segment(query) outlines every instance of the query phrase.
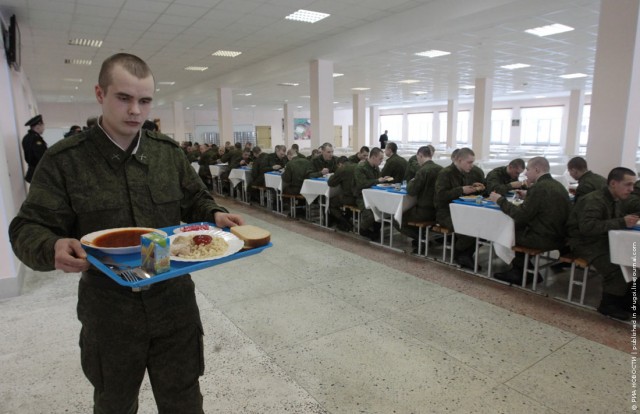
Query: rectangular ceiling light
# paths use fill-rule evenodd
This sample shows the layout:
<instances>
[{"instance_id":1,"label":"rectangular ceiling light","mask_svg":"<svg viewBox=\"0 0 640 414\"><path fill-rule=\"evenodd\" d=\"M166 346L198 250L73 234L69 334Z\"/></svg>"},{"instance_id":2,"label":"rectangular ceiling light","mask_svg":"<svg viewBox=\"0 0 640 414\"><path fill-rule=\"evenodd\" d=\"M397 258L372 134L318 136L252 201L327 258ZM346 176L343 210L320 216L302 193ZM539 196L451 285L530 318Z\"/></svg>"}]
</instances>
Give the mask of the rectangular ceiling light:
<instances>
[{"instance_id":1,"label":"rectangular ceiling light","mask_svg":"<svg viewBox=\"0 0 640 414\"><path fill-rule=\"evenodd\" d=\"M571 73L573 74L568 74L562 75L559 77L566 79L571 79L587 77L589 75L582 73Z\"/></svg>"},{"instance_id":2,"label":"rectangular ceiling light","mask_svg":"<svg viewBox=\"0 0 640 414\"><path fill-rule=\"evenodd\" d=\"M523 68L530 67L530 65L521 63L515 63L517 64L505 65L501 66L501 68L512 70Z\"/></svg>"},{"instance_id":3,"label":"rectangular ceiling light","mask_svg":"<svg viewBox=\"0 0 640 414\"><path fill-rule=\"evenodd\" d=\"M86 59L65 59L65 64L80 65L88 65L86 66L92 65L92 60Z\"/></svg>"},{"instance_id":4,"label":"rectangular ceiling light","mask_svg":"<svg viewBox=\"0 0 640 414\"><path fill-rule=\"evenodd\" d=\"M188 71L205 71L209 68L208 67L200 66L190 66L183 68Z\"/></svg>"},{"instance_id":5,"label":"rectangular ceiling light","mask_svg":"<svg viewBox=\"0 0 640 414\"><path fill-rule=\"evenodd\" d=\"M285 17L286 19L291 20L310 23L314 23L323 19L330 16L329 14L301 9Z\"/></svg>"},{"instance_id":6,"label":"rectangular ceiling light","mask_svg":"<svg viewBox=\"0 0 640 414\"><path fill-rule=\"evenodd\" d=\"M459 87L461 88L460 89L468 90L475 89L475 86L473 85L463 85Z\"/></svg>"},{"instance_id":7,"label":"rectangular ceiling light","mask_svg":"<svg viewBox=\"0 0 640 414\"><path fill-rule=\"evenodd\" d=\"M174 85L175 83L175 81L162 81L158 82L158 85Z\"/></svg>"},{"instance_id":8,"label":"rectangular ceiling light","mask_svg":"<svg viewBox=\"0 0 640 414\"><path fill-rule=\"evenodd\" d=\"M525 91L521 90L510 90L512 91L508 91L507 93L514 94L518 93L522 93Z\"/></svg>"},{"instance_id":9,"label":"rectangular ceiling light","mask_svg":"<svg viewBox=\"0 0 640 414\"><path fill-rule=\"evenodd\" d=\"M398 83L409 84L419 83L421 81L412 79L406 79L408 80L404 80L398 81Z\"/></svg>"},{"instance_id":10,"label":"rectangular ceiling light","mask_svg":"<svg viewBox=\"0 0 640 414\"><path fill-rule=\"evenodd\" d=\"M238 93L237 96L246 96L244 97L252 96L252 93Z\"/></svg>"},{"instance_id":11,"label":"rectangular ceiling light","mask_svg":"<svg viewBox=\"0 0 640 414\"><path fill-rule=\"evenodd\" d=\"M243 53L239 51L234 51L218 50L212 54L212 56L229 57L235 57Z\"/></svg>"},{"instance_id":12,"label":"rectangular ceiling light","mask_svg":"<svg viewBox=\"0 0 640 414\"><path fill-rule=\"evenodd\" d=\"M525 30L525 32L531 34L536 35L542 37L556 34L571 31L575 29L572 27L556 23L557 24L553 24Z\"/></svg>"},{"instance_id":13,"label":"rectangular ceiling light","mask_svg":"<svg viewBox=\"0 0 640 414\"><path fill-rule=\"evenodd\" d=\"M344 74L340 73L333 73L333 76L334 78L344 76Z\"/></svg>"},{"instance_id":14,"label":"rectangular ceiling light","mask_svg":"<svg viewBox=\"0 0 640 414\"><path fill-rule=\"evenodd\" d=\"M366 87L356 87L352 88L352 90L359 91L363 91L370 90L370 88Z\"/></svg>"},{"instance_id":15,"label":"rectangular ceiling light","mask_svg":"<svg viewBox=\"0 0 640 414\"><path fill-rule=\"evenodd\" d=\"M419 96L424 95L428 93L427 91L416 91L411 93L414 95Z\"/></svg>"},{"instance_id":16,"label":"rectangular ceiling light","mask_svg":"<svg viewBox=\"0 0 640 414\"><path fill-rule=\"evenodd\" d=\"M83 80L80 78L64 78L63 80L67 82L81 83Z\"/></svg>"},{"instance_id":17,"label":"rectangular ceiling light","mask_svg":"<svg viewBox=\"0 0 640 414\"><path fill-rule=\"evenodd\" d=\"M282 83L278 83L279 86L287 86L292 87L299 86L299 83L288 82L284 82Z\"/></svg>"},{"instance_id":18,"label":"rectangular ceiling light","mask_svg":"<svg viewBox=\"0 0 640 414\"><path fill-rule=\"evenodd\" d=\"M433 58L448 55L452 53L450 52L437 50L433 49L435 50L430 50L422 52L415 53L415 55L425 57Z\"/></svg>"},{"instance_id":19,"label":"rectangular ceiling light","mask_svg":"<svg viewBox=\"0 0 640 414\"><path fill-rule=\"evenodd\" d=\"M73 39L69 40L68 44L70 45L79 46L85 46L89 47L100 48L101 47L103 42L102 40L97 40L85 39L75 38L77 39Z\"/></svg>"}]
</instances>

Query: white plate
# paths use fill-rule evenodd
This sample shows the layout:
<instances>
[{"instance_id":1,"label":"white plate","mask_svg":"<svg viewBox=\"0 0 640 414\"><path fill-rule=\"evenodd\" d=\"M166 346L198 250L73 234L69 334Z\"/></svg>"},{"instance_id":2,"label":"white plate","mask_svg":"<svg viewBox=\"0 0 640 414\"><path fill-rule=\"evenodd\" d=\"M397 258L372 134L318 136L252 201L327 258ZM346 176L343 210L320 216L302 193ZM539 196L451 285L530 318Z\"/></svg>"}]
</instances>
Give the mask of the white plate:
<instances>
[{"instance_id":1,"label":"white plate","mask_svg":"<svg viewBox=\"0 0 640 414\"><path fill-rule=\"evenodd\" d=\"M181 235L192 237L198 235L208 235L214 237L221 237L227 242L228 246L227 251L221 255L208 258L189 259L171 255L170 258L172 261L187 262L199 262L211 260L216 260L233 254L241 250L244 246L244 242L230 232L226 232L220 229L214 230L189 232L181 234L177 234L170 236L170 240L173 245L174 239Z\"/></svg>"},{"instance_id":2,"label":"white plate","mask_svg":"<svg viewBox=\"0 0 640 414\"><path fill-rule=\"evenodd\" d=\"M153 228L131 227L123 227L121 228L115 228L102 230L90 233L82 237L80 241L82 245L99 250L105 253L112 254L128 254L140 252L141 248L140 244L134 246L116 247L99 247L94 245L93 242L96 238L109 233L125 230L144 230L148 232L156 232L166 236L166 232Z\"/></svg>"},{"instance_id":3,"label":"white plate","mask_svg":"<svg viewBox=\"0 0 640 414\"><path fill-rule=\"evenodd\" d=\"M186 227L197 225L205 225L207 226L209 231L218 229L216 227L209 225L205 223L194 223L192 224L188 224L177 228L173 230L174 235L175 234L179 234L187 232L200 231L204 231L202 230L182 230Z\"/></svg>"}]
</instances>

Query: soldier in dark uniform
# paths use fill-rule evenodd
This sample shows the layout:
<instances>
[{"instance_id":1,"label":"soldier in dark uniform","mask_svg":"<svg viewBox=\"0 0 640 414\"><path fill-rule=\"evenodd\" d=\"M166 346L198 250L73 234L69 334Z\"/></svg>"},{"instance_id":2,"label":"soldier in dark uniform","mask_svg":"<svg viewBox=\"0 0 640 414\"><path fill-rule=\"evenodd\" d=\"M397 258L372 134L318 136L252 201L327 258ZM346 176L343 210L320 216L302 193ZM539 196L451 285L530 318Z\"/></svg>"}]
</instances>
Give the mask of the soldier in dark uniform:
<instances>
[{"instance_id":1,"label":"soldier in dark uniform","mask_svg":"<svg viewBox=\"0 0 640 414\"><path fill-rule=\"evenodd\" d=\"M333 155L333 146L329 143L324 143L321 147L321 153L316 157L311 160L313 168L313 172L311 177L320 177L330 173L334 173L337 168L337 159Z\"/></svg>"},{"instance_id":2,"label":"soldier in dark uniform","mask_svg":"<svg viewBox=\"0 0 640 414\"><path fill-rule=\"evenodd\" d=\"M298 144L294 144L296 143L292 144L291 149L295 150L297 154L296 157L297 158L302 158L309 159L300 152Z\"/></svg>"},{"instance_id":3,"label":"soldier in dark uniform","mask_svg":"<svg viewBox=\"0 0 640 414\"><path fill-rule=\"evenodd\" d=\"M420 166L417 160L417 154L410 157L408 161L407 167L405 172L404 181L408 182L414 178ZM435 147L429 144L428 147L432 155L432 158L435 153Z\"/></svg>"},{"instance_id":4,"label":"soldier in dark uniform","mask_svg":"<svg viewBox=\"0 0 640 414\"><path fill-rule=\"evenodd\" d=\"M548 251L562 249L566 241L566 225L571 207L567 190L562 184L552 178L549 172L550 168L548 161L543 157L535 157L528 161L526 172L528 184L534 184L527 192L524 202L520 205L513 204L496 192L491 193L490 199L498 204L503 212L513 218L516 226L516 245ZM521 284L524 265L524 254L517 253L510 271L495 274L494 278L515 284Z\"/></svg>"},{"instance_id":5,"label":"soldier in dark uniform","mask_svg":"<svg viewBox=\"0 0 640 414\"><path fill-rule=\"evenodd\" d=\"M200 145L200 156L198 160L199 168L198 173L201 178L210 190L212 187L212 177L211 172L209 166L216 164L219 158L219 150L216 144L209 147L204 144Z\"/></svg>"},{"instance_id":6,"label":"soldier in dark uniform","mask_svg":"<svg viewBox=\"0 0 640 414\"><path fill-rule=\"evenodd\" d=\"M387 159L381 173L382 177L393 177L393 183L401 183L403 182L408 163L404 158L397 155L397 145L395 142L391 142L386 145L385 152Z\"/></svg>"},{"instance_id":7,"label":"soldier in dark uniform","mask_svg":"<svg viewBox=\"0 0 640 414\"><path fill-rule=\"evenodd\" d=\"M518 179L518 178L525 168L525 164L523 160L519 158L513 160L506 166L496 168L489 172L486 177L486 194L490 194L491 192L495 192L501 195L506 195L509 191L522 188L523 184Z\"/></svg>"},{"instance_id":8,"label":"soldier in dark uniform","mask_svg":"<svg viewBox=\"0 0 640 414\"><path fill-rule=\"evenodd\" d=\"M388 132L386 129L383 134L379 137L380 148L384 150L386 147L388 140L389 139L387 134Z\"/></svg>"},{"instance_id":9,"label":"soldier in dark uniform","mask_svg":"<svg viewBox=\"0 0 640 414\"><path fill-rule=\"evenodd\" d=\"M47 149L47 145L42 136L44 129L44 123L41 115L37 115L29 120L25 125L30 127L28 133L23 137L22 144L25 160L28 165L28 167L25 179L28 183L31 183L36 167Z\"/></svg>"},{"instance_id":10,"label":"soldier in dark uniform","mask_svg":"<svg viewBox=\"0 0 640 414\"><path fill-rule=\"evenodd\" d=\"M481 194L485 188L483 184L479 182L467 184L465 174L471 171L475 158L474 152L469 148L456 149L452 155L452 165L441 169L436 180L435 200L436 212L436 219L437 223L450 229L455 231L452 221L449 206L452 201L464 195ZM473 255L475 251L475 239L468 236L456 234L455 241L455 259L460 266L470 269L474 269L474 264Z\"/></svg>"},{"instance_id":11,"label":"soldier in dark uniform","mask_svg":"<svg viewBox=\"0 0 640 414\"><path fill-rule=\"evenodd\" d=\"M375 147L371 149L367 162L357 165L354 172L354 193L356 200L356 204L360 211L360 235L367 237L372 240L379 239L380 236L378 223L375 223L375 219L372 211L366 208L362 194L362 190L373 186L384 181L384 178L380 176L379 166L384 158L384 154L382 150Z\"/></svg>"},{"instance_id":12,"label":"soldier in dark uniform","mask_svg":"<svg viewBox=\"0 0 640 414\"><path fill-rule=\"evenodd\" d=\"M434 221L436 218L436 211L434 202L436 181L439 173L442 168L441 166L432 161L432 154L429 146L423 146L418 149L417 154L417 161L419 168L415 176L407 185L407 194L417 197L417 202L415 206L410 209L404 214L401 226L394 222L394 226L407 236L413 239L412 244L416 253L417 252L419 231L415 226L409 226L407 222L420 221Z\"/></svg>"},{"instance_id":13,"label":"soldier in dark uniform","mask_svg":"<svg viewBox=\"0 0 640 414\"><path fill-rule=\"evenodd\" d=\"M369 155L369 147L365 146L362 146L359 151L355 154L349 157L348 160L350 163L357 164L361 162L365 162L367 159Z\"/></svg>"},{"instance_id":14,"label":"soldier in dark uniform","mask_svg":"<svg viewBox=\"0 0 640 414\"><path fill-rule=\"evenodd\" d=\"M283 194L299 195L302 186L305 179L307 179L313 170L312 167L311 162L305 158L298 158L295 150L291 149L287 153L288 162L282 175L282 182Z\"/></svg>"},{"instance_id":15,"label":"soldier in dark uniform","mask_svg":"<svg viewBox=\"0 0 640 414\"><path fill-rule=\"evenodd\" d=\"M631 293L629 284L625 280L619 265L611 263L608 231L625 229L634 227L640 218L637 211L632 214L625 214L622 209L621 201L627 199L632 191L636 177L634 171L621 167L613 169L608 175L606 187L594 191L580 198L572 210L567 226L569 234L569 244L573 252L578 256L587 260L603 276L602 287L602 298L598 309L600 313L619 319L626 320L630 319Z\"/></svg>"},{"instance_id":16,"label":"soldier in dark uniform","mask_svg":"<svg viewBox=\"0 0 640 414\"><path fill-rule=\"evenodd\" d=\"M572 178L578 181L578 186L575 191L574 203L577 203L579 199L589 193L603 188L607 186L607 182L605 178L600 175L588 170L587 162L581 157L573 157L567 164L567 170Z\"/></svg>"},{"instance_id":17,"label":"soldier in dark uniform","mask_svg":"<svg viewBox=\"0 0 640 414\"><path fill-rule=\"evenodd\" d=\"M175 141L163 135L140 129L149 112L155 88L153 76L145 62L133 55L117 54L103 62L95 95L104 110L98 126L59 142L46 152L33 179L30 191L17 216L10 224L9 235L14 252L23 263L37 271L83 272L79 282L77 313L82 326L80 336L81 362L84 373L94 387L94 413L136 413L138 406L138 392L147 370L159 412L202 414L203 410L198 377L204 372L202 327L193 282L189 274L154 284L147 290L135 292L116 283L91 266L79 240L84 234L109 228L139 226L157 228L195 221L213 221L220 227L243 224L242 218L217 205Z\"/></svg>"},{"instance_id":18,"label":"soldier in dark uniform","mask_svg":"<svg viewBox=\"0 0 640 414\"><path fill-rule=\"evenodd\" d=\"M254 159L252 166L251 177L252 175L252 185L259 186L264 186L265 182L264 177L264 173L267 167L267 159L269 154L263 152L259 146L255 146L252 150Z\"/></svg>"},{"instance_id":19,"label":"soldier in dark uniform","mask_svg":"<svg viewBox=\"0 0 640 414\"><path fill-rule=\"evenodd\" d=\"M349 231L353 228L351 222L345 218L341 209L342 205L356 205L356 201L353 188L355 171L356 167L359 163L355 163L349 162L347 158L343 156L338 158L338 167L335 173L329 179L327 184L331 187L340 187L341 192L330 199L329 209L331 217L336 221L338 230ZM369 152L367 147L367 154Z\"/></svg>"}]
</instances>

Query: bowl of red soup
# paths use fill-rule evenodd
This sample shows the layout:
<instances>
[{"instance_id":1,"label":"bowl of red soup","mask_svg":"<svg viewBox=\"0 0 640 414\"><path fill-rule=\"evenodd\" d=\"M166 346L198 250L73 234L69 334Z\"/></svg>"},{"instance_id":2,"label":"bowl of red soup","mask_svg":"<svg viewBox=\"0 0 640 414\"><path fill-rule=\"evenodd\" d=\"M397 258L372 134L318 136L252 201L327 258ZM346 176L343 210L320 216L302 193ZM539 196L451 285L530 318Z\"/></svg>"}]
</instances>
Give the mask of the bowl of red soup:
<instances>
[{"instance_id":1,"label":"bowl of red soup","mask_svg":"<svg viewBox=\"0 0 640 414\"><path fill-rule=\"evenodd\" d=\"M106 253L113 254L128 254L140 252L141 248L141 236L148 233L155 232L166 236L166 233L160 230L152 228L136 227L124 227L122 228L117 228L102 230L90 233L82 237L80 241L85 246L97 249Z\"/></svg>"}]
</instances>

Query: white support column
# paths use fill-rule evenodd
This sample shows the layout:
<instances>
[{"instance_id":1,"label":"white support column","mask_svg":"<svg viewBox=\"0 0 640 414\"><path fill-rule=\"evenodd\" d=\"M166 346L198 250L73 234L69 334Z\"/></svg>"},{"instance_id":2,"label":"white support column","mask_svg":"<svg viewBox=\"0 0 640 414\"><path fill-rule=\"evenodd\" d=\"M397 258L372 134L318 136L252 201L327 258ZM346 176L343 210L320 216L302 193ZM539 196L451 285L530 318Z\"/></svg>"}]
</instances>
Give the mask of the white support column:
<instances>
[{"instance_id":1,"label":"white support column","mask_svg":"<svg viewBox=\"0 0 640 414\"><path fill-rule=\"evenodd\" d=\"M449 99L447 105L447 132L446 149L452 149L456 147L457 135L458 111L458 99Z\"/></svg>"},{"instance_id":2,"label":"white support column","mask_svg":"<svg viewBox=\"0 0 640 414\"><path fill-rule=\"evenodd\" d=\"M185 141L185 131L184 114L184 110L182 102L178 101L174 101L173 104L174 128L174 140L180 143Z\"/></svg>"},{"instance_id":3,"label":"white support column","mask_svg":"<svg viewBox=\"0 0 640 414\"><path fill-rule=\"evenodd\" d=\"M472 147L475 153L477 160L488 159L490 155L490 140L491 118L493 90L492 89L492 79L488 78L478 78L475 82L474 107L473 112Z\"/></svg>"},{"instance_id":4,"label":"white support column","mask_svg":"<svg viewBox=\"0 0 640 414\"><path fill-rule=\"evenodd\" d=\"M571 91L568 114L567 131L565 145L565 154L570 156L577 155L579 150L579 142L582 123L582 117L584 105L584 94L582 89L575 89Z\"/></svg>"},{"instance_id":5,"label":"white support column","mask_svg":"<svg viewBox=\"0 0 640 414\"><path fill-rule=\"evenodd\" d=\"M379 128L379 108L375 106L371 106L369 109L370 115L369 117L370 127L369 129L370 133L368 144L368 146L373 147L379 147L379 141L378 141L380 133Z\"/></svg>"},{"instance_id":6,"label":"white support column","mask_svg":"<svg viewBox=\"0 0 640 414\"><path fill-rule=\"evenodd\" d=\"M431 140L430 144L436 147L437 144L439 144L440 134L440 126L439 111L435 110L433 113L432 135L432 140Z\"/></svg>"},{"instance_id":7,"label":"white support column","mask_svg":"<svg viewBox=\"0 0 640 414\"><path fill-rule=\"evenodd\" d=\"M395 142L398 144L400 143L404 144L407 144L408 142L409 127L408 124L408 115L406 111L407 110L404 110L402 116L402 135L398 141L396 138ZM390 140L393 141L395 140Z\"/></svg>"},{"instance_id":8,"label":"white support column","mask_svg":"<svg viewBox=\"0 0 640 414\"><path fill-rule=\"evenodd\" d=\"M284 136L283 138L284 146L285 144L288 150L294 142L293 119L293 112L291 106L286 102L283 107Z\"/></svg>"},{"instance_id":9,"label":"white support column","mask_svg":"<svg viewBox=\"0 0 640 414\"><path fill-rule=\"evenodd\" d=\"M366 112L364 95L360 94L353 94L353 140L352 145L354 151L358 151L360 147L365 146L366 137L365 133L366 123Z\"/></svg>"},{"instance_id":10,"label":"white support column","mask_svg":"<svg viewBox=\"0 0 640 414\"><path fill-rule=\"evenodd\" d=\"M323 142L333 142L334 135L333 108L333 97L334 93L333 78L333 62L324 60L313 60L310 64L310 86L311 100L310 105L311 111L311 148L318 148Z\"/></svg>"},{"instance_id":11,"label":"white support column","mask_svg":"<svg viewBox=\"0 0 640 414\"><path fill-rule=\"evenodd\" d=\"M220 144L223 145L227 141L234 142L233 132L232 99L232 92L231 88L222 87L217 89L218 105L218 125L220 140Z\"/></svg>"},{"instance_id":12,"label":"white support column","mask_svg":"<svg viewBox=\"0 0 640 414\"><path fill-rule=\"evenodd\" d=\"M640 0L602 0L599 18L599 25L596 51L590 119L589 140L587 147L587 159L590 169L605 176L613 167L622 166L635 170L638 141L640 134L640 52Z\"/></svg>"}]
</instances>

